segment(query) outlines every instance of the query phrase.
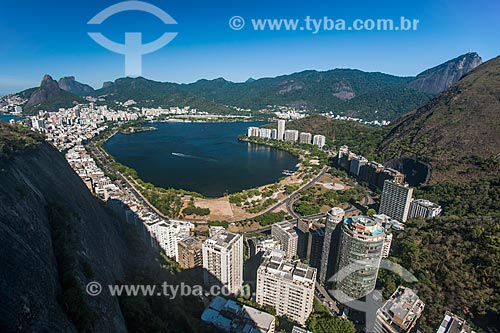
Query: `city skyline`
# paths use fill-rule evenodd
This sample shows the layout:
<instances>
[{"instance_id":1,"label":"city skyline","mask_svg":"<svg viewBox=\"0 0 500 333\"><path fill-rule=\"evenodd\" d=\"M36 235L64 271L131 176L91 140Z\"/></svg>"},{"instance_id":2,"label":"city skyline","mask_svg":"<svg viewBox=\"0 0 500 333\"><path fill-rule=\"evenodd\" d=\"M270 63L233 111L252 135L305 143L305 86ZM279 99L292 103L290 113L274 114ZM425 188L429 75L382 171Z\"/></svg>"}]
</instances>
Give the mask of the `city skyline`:
<instances>
[{"instance_id":1,"label":"city skyline","mask_svg":"<svg viewBox=\"0 0 500 333\"><path fill-rule=\"evenodd\" d=\"M382 72L393 75L412 76L468 51L478 52L486 62L498 54L493 45L498 45L498 23L493 16L498 10L498 4L484 1L480 4L486 10L479 12L463 11L458 3L449 1L438 4L427 0L417 4L390 1L382 5L361 1L350 4L324 4L317 1L297 3L293 6L284 6L281 1L271 5L265 1L232 3L220 2L217 10L206 4L166 3L154 0L149 2L168 12L179 23L166 30L178 32L178 37L164 48L153 54L144 56L143 76L157 81L186 83L221 77L234 82L242 82L250 78L272 77L311 69L323 71L338 68L351 68L371 72ZM41 77L48 72L55 77L74 76L80 81L99 89L104 81L111 81L124 76L122 55L114 54L95 43L86 33L97 28L88 26L87 22L97 13L117 1L95 1L62 5L55 2L40 4L30 1L4 4L4 15L0 30L5 40L3 45L17 45L11 49L4 48L0 58L2 74L0 78L0 95L17 92L38 85ZM333 19L378 18L398 19L402 16L419 19L419 30L407 32L383 31L322 31L316 34L309 31L252 31L249 21L244 29L236 31L229 27L228 20L236 15L249 19L271 19L290 18L303 19L308 16L319 19L327 16ZM102 32L111 39L121 43L125 31L142 31L146 41L155 40L166 28L156 19L150 19L147 13L128 12L117 15L102 25ZM21 10L21 5L25 20L19 20L13 14ZM427 52L428 45L433 45L433 52ZM475 38L479 33L485 38Z\"/></svg>"}]
</instances>

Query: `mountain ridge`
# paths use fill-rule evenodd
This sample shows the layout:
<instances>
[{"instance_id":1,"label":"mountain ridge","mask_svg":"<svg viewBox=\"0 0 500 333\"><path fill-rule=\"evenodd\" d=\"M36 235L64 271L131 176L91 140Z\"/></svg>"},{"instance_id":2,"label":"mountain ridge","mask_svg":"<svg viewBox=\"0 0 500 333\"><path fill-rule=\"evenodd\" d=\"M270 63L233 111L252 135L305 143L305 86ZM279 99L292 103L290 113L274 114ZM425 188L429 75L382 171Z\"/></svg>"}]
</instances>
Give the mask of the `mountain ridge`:
<instances>
[{"instance_id":1,"label":"mountain ridge","mask_svg":"<svg viewBox=\"0 0 500 333\"><path fill-rule=\"evenodd\" d=\"M431 181L437 182L460 179L469 180L494 174L498 169L500 151L499 147L500 119L499 115L500 105L500 89L497 84L500 80L500 56L484 63L466 75L446 91L436 97L424 106L401 117L393 126L391 131L381 143L379 149L380 153L387 157L406 157L420 159L432 166Z\"/></svg>"},{"instance_id":2,"label":"mountain ridge","mask_svg":"<svg viewBox=\"0 0 500 333\"><path fill-rule=\"evenodd\" d=\"M424 105L438 92L446 88L475 67L481 58L475 53L468 53L427 70L414 77L403 77L377 72L365 72L358 69L337 68L325 71L307 70L279 76L248 80L244 82L232 82L220 77L212 80L201 79L193 83L182 84L149 80L142 77L134 78L120 78L112 82L105 82L102 88L95 90L91 87L76 81L72 76L60 79L60 86L79 95L89 94L93 96L104 97L107 102L134 100L139 107L165 107L187 105L207 111L226 112L228 106L249 109L254 111L275 105L292 107L312 112L331 112L348 116L362 118L366 120L393 120L404 114ZM28 102L28 110L38 103ZM65 96L63 104L68 105L69 96ZM38 93L33 98L39 100Z\"/></svg>"}]
</instances>

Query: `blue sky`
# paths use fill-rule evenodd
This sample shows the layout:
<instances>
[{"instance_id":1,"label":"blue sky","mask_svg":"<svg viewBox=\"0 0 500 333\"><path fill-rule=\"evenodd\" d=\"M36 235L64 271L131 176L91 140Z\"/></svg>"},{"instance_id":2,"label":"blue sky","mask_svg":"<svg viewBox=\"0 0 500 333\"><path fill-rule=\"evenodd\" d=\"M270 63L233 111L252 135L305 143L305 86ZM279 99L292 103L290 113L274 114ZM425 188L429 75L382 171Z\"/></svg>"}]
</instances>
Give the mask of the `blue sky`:
<instances>
[{"instance_id":1,"label":"blue sky","mask_svg":"<svg viewBox=\"0 0 500 333\"><path fill-rule=\"evenodd\" d=\"M146 42L155 40L166 31L178 32L177 38L161 50L143 57L143 76L154 80L177 82L191 82L204 78L211 79L221 77L234 81L244 81L250 77L256 78L280 75L308 69L326 70L336 68L355 68L367 71L377 71L398 75L415 75L424 70L469 51L477 51L485 61L499 55L500 37L500 3L496 1L430 0L409 1L377 0L364 1L312 0L240 0L226 1L152 0L148 1L169 13L179 24L174 26L165 26L160 20L146 13L128 12L115 15L96 28L87 25L88 20L108 6L120 2L119 0L99 0L73 1L48 0L44 1L22 0L1 3L0 33L2 37L0 45L0 94L10 93L38 85L43 75L47 73L57 79L63 76L74 75L78 81L100 88L103 81L111 81L124 76L124 57L104 49L87 36L87 32L98 31L110 39L122 43L124 39L124 32L142 32ZM303 18L309 15L313 18L329 18L351 20L358 18L390 18L398 20L400 16L420 19L418 31L323 31L315 35L308 31L252 31L249 21L253 18ZM242 16L248 23L240 32L229 29L228 19L236 15Z\"/></svg>"}]
</instances>

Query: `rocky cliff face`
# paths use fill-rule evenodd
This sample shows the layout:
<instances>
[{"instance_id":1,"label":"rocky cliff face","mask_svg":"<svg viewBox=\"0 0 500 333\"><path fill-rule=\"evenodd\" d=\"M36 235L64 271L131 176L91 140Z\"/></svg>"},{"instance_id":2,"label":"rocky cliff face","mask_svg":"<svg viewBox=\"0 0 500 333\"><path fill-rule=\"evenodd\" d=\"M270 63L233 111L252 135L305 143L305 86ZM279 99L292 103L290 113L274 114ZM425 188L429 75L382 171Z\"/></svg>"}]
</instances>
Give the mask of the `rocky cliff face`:
<instances>
[{"instance_id":1,"label":"rocky cliff face","mask_svg":"<svg viewBox=\"0 0 500 333\"><path fill-rule=\"evenodd\" d=\"M52 77L46 74L43 78L39 89L38 89L33 92L26 105L27 108L35 106L45 102L50 99L57 98L60 94L61 90L58 85L56 81L52 79Z\"/></svg>"},{"instance_id":2,"label":"rocky cliff face","mask_svg":"<svg viewBox=\"0 0 500 333\"><path fill-rule=\"evenodd\" d=\"M2 245L0 249L1 266L0 271L1 290L0 325L4 332L17 331L75 331L75 323L71 321L60 300L67 288L68 280L73 278L77 286L84 288L88 280L93 279L111 284L124 277L124 264L128 251L121 235L122 231L118 219L108 212L99 201L90 194L79 178L68 166L63 156L44 143L39 149L16 156L0 166L0 241ZM94 298L82 293L80 308L86 303L94 315L93 330L103 332L126 332L126 327L117 299L106 296ZM68 233L68 238L61 239L61 232ZM64 218L62 222L54 213Z\"/></svg>"},{"instance_id":3,"label":"rocky cliff face","mask_svg":"<svg viewBox=\"0 0 500 333\"><path fill-rule=\"evenodd\" d=\"M40 137L28 137L21 131L4 123L0 125L0 306L0 332L125 332L133 327L143 327L145 331L176 332L176 328L183 332L192 332L198 315L190 316L193 306L183 305L184 299L169 300L157 297L152 301L143 297L124 299L110 296L106 289L97 297L91 297L84 290L89 282L96 281L106 288L108 284L125 283L158 284L162 281L170 281L173 277L160 267L157 252L145 245L136 230L122 221L98 199L91 194L60 153L46 143L35 143Z\"/></svg>"},{"instance_id":4,"label":"rocky cliff face","mask_svg":"<svg viewBox=\"0 0 500 333\"><path fill-rule=\"evenodd\" d=\"M61 89L58 84L57 81L53 80L51 76L45 75L42 80L40 87L34 90L31 94L28 101L24 106L25 111L28 113L35 113L39 110L52 111L56 111L62 107L69 107L73 106L74 102L84 102L81 98L74 94Z\"/></svg>"},{"instance_id":5,"label":"rocky cliff face","mask_svg":"<svg viewBox=\"0 0 500 333\"><path fill-rule=\"evenodd\" d=\"M79 96L86 96L91 95L94 93L94 89L90 86L86 84L81 83L75 80L75 77L71 76L69 77L64 77L60 79L59 78L58 85L60 89L67 91Z\"/></svg>"},{"instance_id":6,"label":"rocky cliff face","mask_svg":"<svg viewBox=\"0 0 500 333\"><path fill-rule=\"evenodd\" d=\"M481 64L483 59L476 53L468 53L432 68L427 70L418 75L415 80L414 80L409 83L409 87L427 93L436 94L444 91L456 82L462 77Z\"/></svg>"}]
</instances>

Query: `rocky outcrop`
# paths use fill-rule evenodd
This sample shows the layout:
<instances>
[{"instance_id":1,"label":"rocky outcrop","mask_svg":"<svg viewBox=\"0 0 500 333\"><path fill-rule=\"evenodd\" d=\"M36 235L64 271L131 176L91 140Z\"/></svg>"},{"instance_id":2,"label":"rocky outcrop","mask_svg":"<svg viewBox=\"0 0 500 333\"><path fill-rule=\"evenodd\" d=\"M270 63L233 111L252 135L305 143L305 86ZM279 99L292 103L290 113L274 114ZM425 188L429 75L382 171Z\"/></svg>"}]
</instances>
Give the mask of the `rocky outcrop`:
<instances>
[{"instance_id":1,"label":"rocky outcrop","mask_svg":"<svg viewBox=\"0 0 500 333\"><path fill-rule=\"evenodd\" d=\"M91 95L94 93L94 89L90 86L76 81L74 76L70 76L68 77L64 77L60 79L59 78L58 85L60 89L67 91L79 96L86 96Z\"/></svg>"},{"instance_id":2,"label":"rocky outcrop","mask_svg":"<svg viewBox=\"0 0 500 333\"><path fill-rule=\"evenodd\" d=\"M197 321L202 312L195 312L199 302L195 299L186 304L186 299L180 297L172 300L166 297L156 297L152 299L141 297L111 297L107 286L119 283L128 284L136 283L158 285L164 282L176 286L184 278L174 276L161 265L158 250L152 248L145 232L137 226L128 224L113 212L100 200L93 196L76 173L70 167L62 154L43 141L41 137L26 129L1 123L0 132L0 332L125 332L129 331L160 332L196 332ZM92 297L86 291L86 284L93 281L99 282L104 288L100 296Z\"/></svg>"},{"instance_id":3,"label":"rocky outcrop","mask_svg":"<svg viewBox=\"0 0 500 333\"><path fill-rule=\"evenodd\" d=\"M43 103L50 99L57 98L61 94L61 90L59 87L57 82L49 75L45 75L42 80L40 87L32 93L26 105L26 109Z\"/></svg>"},{"instance_id":4,"label":"rocky outcrop","mask_svg":"<svg viewBox=\"0 0 500 333\"><path fill-rule=\"evenodd\" d=\"M334 91L333 95L338 98L342 100L349 100L353 99L356 95L351 86L348 82L342 81L340 82L335 84L334 87Z\"/></svg>"},{"instance_id":5,"label":"rocky outcrop","mask_svg":"<svg viewBox=\"0 0 500 333\"><path fill-rule=\"evenodd\" d=\"M409 87L413 89L432 94L436 94L444 91L456 82L462 77L481 64L483 59L476 53L467 53L433 68L427 70L418 75L415 80L414 80L409 83Z\"/></svg>"},{"instance_id":6,"label":"rocky outcrop","mask_svg":"<svg viewBox=\"0 0 500 333\"><path fill-rule=\"evenodd\" d=\"M81 98L74 94L61 89L56 81L49 75L45 75L42 80L40 87L33 91L28 101L24 106L25 111L28 113L35 113L39 110L52 111L56 111L62 107L71 107L76 102L84 102Z\"/></svg>"},{"instance_id":7,"label":"rocky outcrop","mask_svg":"<svg viewBox=\"0 0 500 333\"><path fill-rule=\"evenodd\" d=\"M4 332L21 331L71 332L77 329L63 305L70 279L81 288L72 287L73 301L78 308L87 307L95 320L91 324L92 330L98 332L126 332L126 326L117 299L107 295L93 298L85 294L85 284L94 279L102 284L112 284L124 278L124 264L128 254L118 219L104 208L101 202L91 195L83 183L68 165L63 156L47 144L42 144L39 148L16 156L0 165L0 261L0 280L2 287L0 291L0 326ZM61 233L72 235L67 239L61 239ZM63 220L57 218L54 214L64 216ZM78 294L77 289L84 292Z\"/></svg>"}]
</instances>

